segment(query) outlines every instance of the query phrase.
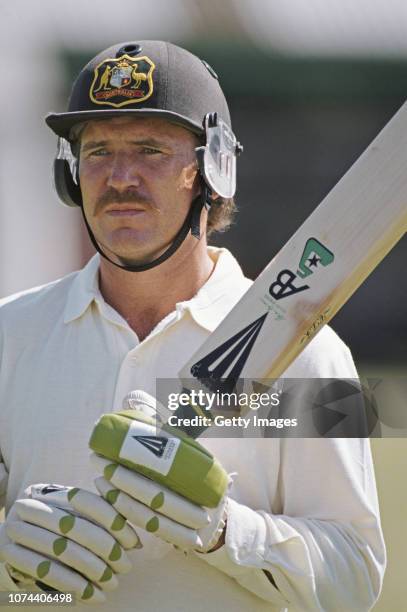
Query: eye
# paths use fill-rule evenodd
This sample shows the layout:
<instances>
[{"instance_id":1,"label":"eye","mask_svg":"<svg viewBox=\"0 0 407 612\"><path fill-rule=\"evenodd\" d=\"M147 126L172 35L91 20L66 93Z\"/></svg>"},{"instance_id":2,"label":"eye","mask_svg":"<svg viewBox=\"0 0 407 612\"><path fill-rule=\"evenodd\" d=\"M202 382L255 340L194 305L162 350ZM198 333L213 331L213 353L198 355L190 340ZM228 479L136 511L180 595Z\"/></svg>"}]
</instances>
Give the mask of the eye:
<instances>
[{"instance_id":1,"label":"eye","mask_svg":"<svg viewBox=\"0 0 407 612\"><path fill-rule=\"evenodd\" d=\"M99 149L91 150L88 154L89 157L95 157L108 155L108 151L106 149L102 148Z\"/></svg>"},{"instance_id":2,"label":"eye","mask_svg":"<svg viewBox=\"0 0 407 612\"><path fill-rule=\"evenodd\" d=\"M156 148L152 147L143 147L142 149L142 153L148 155L157 155L162 154L162 151Z\"/></svg>"}]
</instances>

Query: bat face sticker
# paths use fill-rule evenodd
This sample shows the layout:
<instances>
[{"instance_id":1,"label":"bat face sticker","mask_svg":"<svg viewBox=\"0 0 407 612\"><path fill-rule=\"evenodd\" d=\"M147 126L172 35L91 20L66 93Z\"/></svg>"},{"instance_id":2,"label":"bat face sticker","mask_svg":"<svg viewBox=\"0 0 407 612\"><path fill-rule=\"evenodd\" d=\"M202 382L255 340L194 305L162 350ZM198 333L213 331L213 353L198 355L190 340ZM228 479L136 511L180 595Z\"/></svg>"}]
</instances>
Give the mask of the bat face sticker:
<instances>
[{"instance_id":1,"label":"bat face sticker","mask_svg":"<svg viewBox=\"0 0 407 612\"><path fill-rule=\"evenodd\" d=\"M299 265L299 269L297 271L297 275L302 278L311 275L320 266L326 267L334 261L334 254L324 246L321 242L314 238L310 238L306 243Z\"/></svg>"},{"instance_id":2,"label":"bat face sticker","mask_svg":"<svg viewBox=\"0 0 407 612\"><path fill-rule=\"evenodd\" d=\"M276 279L269 287L269 293L274 299L280 300L310 288L308 284L295 285L295 281L299 278L304 278L313 274L321 267L325 267L331 264L334 260L334 254L325 246L321 242L314 238L309 238L306 243L296 273L289 269L285 269L279 272Z\"/></svg>"},{"instance_id":3,"label":"bat face sticker","mask_svg":"<svg viewBox=\"0 0 407 612\"><path fill-rule=\"evenodd\" d=\"M190 371L193 377L204 383L206 387L225 392L231 392L234 388L254 346L268 313L266 313L235 334L191 366ZM309 238L306 242L299 263L299 268L296 273L289 269L283 269L277 275L276 280L269 286L269 293L276 301L309 289L309 284L298 284L298 277L302 278L311 275L321 267L325 267L334 261L334 254L315 238Z\"/></svg>"},{"instance_id":4,"label":"bat face sticker","mask_svg":"<svg viewBox=\"0 0 407 612\"><path fill-rule=\"evenodd\" d=\"M266 313L229 339L192 366L191 371L192 376L204 382L207 387L216 390L221 389L225 392L229 392L233 390L263 325L268 313Z\"/></svg>"}]
</instances>

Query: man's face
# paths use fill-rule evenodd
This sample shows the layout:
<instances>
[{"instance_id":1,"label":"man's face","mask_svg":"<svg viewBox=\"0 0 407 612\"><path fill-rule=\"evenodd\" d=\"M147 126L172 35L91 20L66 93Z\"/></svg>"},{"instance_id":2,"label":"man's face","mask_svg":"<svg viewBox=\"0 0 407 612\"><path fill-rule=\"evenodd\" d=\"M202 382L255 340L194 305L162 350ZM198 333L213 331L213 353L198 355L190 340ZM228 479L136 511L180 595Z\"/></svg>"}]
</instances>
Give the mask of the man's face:
<instances>
[{"instance_id":1,"label":"man's face","mask_svg":"<svg viewBox=\"0 0 407 612\"><path fill-rule=\"evenodd\" d=\"M79 176L85 214L97 241L109 256L114 256L124 263L143 263L153 260L169 247L187 216L192 201L199 192L195 151L197 139L190 131L158 118L133 118L118 117L108 120L91 121L86 124L80 139L80 153Z\"/></svg>"}]
</instances>

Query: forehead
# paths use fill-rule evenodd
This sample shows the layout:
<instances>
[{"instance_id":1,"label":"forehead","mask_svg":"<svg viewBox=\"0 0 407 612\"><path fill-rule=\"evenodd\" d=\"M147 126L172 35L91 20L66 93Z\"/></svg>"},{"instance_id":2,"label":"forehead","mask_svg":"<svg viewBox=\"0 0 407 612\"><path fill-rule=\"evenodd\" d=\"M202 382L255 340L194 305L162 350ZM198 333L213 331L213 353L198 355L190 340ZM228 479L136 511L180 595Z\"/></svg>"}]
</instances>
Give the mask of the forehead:
<instances>
[{"instance_id":1,"label":"forehead","mask_svg":"<svg viewBox=\"0 0 407 612\"><path fill-rule=\"evenodd\" d=\"M82 144L91 140L123 139L136 138L159 138L165 142L178 142L184 144L192 144L196 146L197 139L196 135L183 127L179 126L157 117L116 117L111 119L93 120L85 123L80 133L80 140Z\"/></svg>"}]
</instances>

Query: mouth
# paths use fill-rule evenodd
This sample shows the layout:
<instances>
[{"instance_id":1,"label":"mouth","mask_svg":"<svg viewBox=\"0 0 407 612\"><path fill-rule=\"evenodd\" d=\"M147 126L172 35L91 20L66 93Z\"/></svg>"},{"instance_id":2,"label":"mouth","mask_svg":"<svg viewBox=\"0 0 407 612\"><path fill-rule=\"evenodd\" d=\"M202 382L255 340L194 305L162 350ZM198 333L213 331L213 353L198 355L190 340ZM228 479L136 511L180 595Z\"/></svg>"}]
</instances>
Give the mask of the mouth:
<instances>
[{"instance_id":1,"label":"mouth","mask_svg":"<svg viewBox=\"0 0 407 612\"><path fill-rule=\"evenodd\" d=\"M136 205L129 206L123 205L117 205L107 208L104 212L109 216L116 217L137 216L142 214L146 212L146 208Z\"/></svg>"}]
</instances>

